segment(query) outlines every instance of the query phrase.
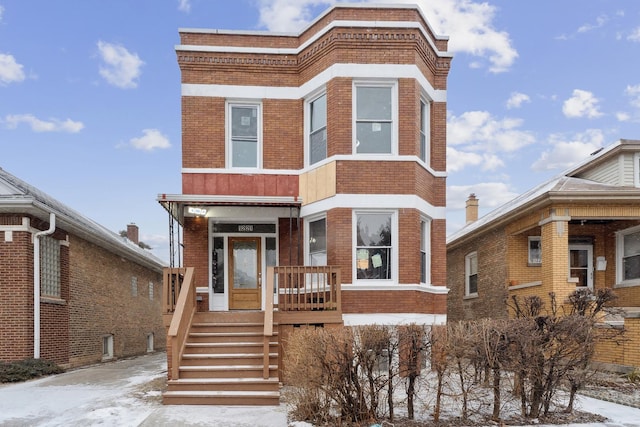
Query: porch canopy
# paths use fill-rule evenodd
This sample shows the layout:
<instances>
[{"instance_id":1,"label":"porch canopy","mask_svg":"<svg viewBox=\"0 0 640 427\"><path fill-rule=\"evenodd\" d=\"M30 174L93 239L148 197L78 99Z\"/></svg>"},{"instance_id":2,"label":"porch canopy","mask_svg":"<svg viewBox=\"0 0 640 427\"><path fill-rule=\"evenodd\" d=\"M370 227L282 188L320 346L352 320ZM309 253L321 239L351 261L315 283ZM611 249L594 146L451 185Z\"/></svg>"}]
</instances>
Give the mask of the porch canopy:
<instances>
[{"instance_id":1,"label":"porch canopy","mask_svg":"<svg viewBox=\"0 0 640 427\"><path fill-rule=\"evenodd\" d=\"M300 208L302 204L302 198L295 196L257 196L235 195L203 195L181 194L158 194L157 201L169 213L170 267L180 266L180 258L176 264L175 255L180 253L178 249L180 242L180 227L184 226L186 217L201 217L212 218L216 217L211 208L224 207L250 207L263 209L279 209L277 215L281 216L286 212L289 218L289 225L291 230L295 218L298 230L300 219ZM290 230L289 236L293 235ZM300 233L297 238L300 239Z\"/></svg>"}]
</instances>

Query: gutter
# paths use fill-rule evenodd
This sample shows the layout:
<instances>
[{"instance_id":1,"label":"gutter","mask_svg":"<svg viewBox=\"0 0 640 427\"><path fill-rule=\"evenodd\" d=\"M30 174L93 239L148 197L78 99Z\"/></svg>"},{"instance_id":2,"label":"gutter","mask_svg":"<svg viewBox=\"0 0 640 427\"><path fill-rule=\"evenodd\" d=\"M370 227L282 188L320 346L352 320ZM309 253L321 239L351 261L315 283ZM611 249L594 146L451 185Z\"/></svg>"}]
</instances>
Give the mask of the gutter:
<instances>
[{"instance_id":1,"label":"gutter","mask_svg":"<svg viewBox=\"0 0 640 427\"><path fill-rule=\"evenodd\" d=\"M34 297L34 359L40 359L40 278L40 237L52 234L55 230L55 214L51 212L49 222L49 229L35 233L33 236L34 252L34 287L33 289Z\"/></svg>"}]
</instances>

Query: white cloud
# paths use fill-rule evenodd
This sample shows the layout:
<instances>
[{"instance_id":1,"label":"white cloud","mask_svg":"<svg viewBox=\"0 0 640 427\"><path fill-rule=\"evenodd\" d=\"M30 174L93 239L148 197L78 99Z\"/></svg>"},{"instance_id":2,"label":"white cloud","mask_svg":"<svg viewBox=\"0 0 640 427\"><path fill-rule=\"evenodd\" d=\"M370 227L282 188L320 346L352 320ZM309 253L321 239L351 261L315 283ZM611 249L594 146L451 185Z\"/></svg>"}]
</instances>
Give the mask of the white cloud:
<instances>
[{"instance_id":1,"label":"white cloud","mask_svg":"<svg viewBox=\"0 0 640 427\"><path fill-rule=\"evenodd\" d=\"M449 115L447 126L447 135L448 145L464 145L466 151L489 152L513 152L535 142L534 136L530 132L517 129L523 124L522 119L512 118L497 119L486 111L470 111L458 116Z\"/></svg>"},{"instance_id":2,"label":"white cloud","mask_svg":"<svg viewBox=\"0 0 640 427\"><path fill-rule=\"evenodd\" d=\"M0 6L0 21L1 23L3 16L4 8L1 4Z\"/></svg>"},{"instance_id":3,"label":"white cloud","mask_svg":"<svg viewBox=\"0 0 640 427\"><path fill-rule=\"evenodd\" d=\"M580 33L585 33L602 27L606 24L609 19L606 15L601 15L596 18L596 22L594 23L590 23L584 24L580 27L578 28L577 32Z\"/></svg>"},{"instance_id":4,"label":"white cloud","mask_svg":"<svg viewBox=\"0 0 640 427\"><path fill-rule=\"evenodd\" d=\"M617 112L615 115L617 120L621 122L626 122L630 120L631 118L630 114L626 112Z\"/></svg>"},{"instance_id":5,"label":"white cloud","mask_svg":"<svg viewBox=\"0 0 640 427\"><path fill-rule=\"evenodd\" d=\"M479 208L490 210L500 206L510 201L519 194L511 190L508 184L501 182L486 182L462 186L447 186L447 209L464 209L469 194L474 193L479 200Z\"/></svg>"},{"instance_id":6,"label":"white cloud","mask_svg":"<svg viewBox=\"0 0 640 427\"><path fill-rule=\"evenodd\" d=\"M15 59L12 55L0 53L0 85L4 85L15 82L20 82L24 80L26 76L23 70L23 65L17 63Z\"/></svg>"},{"instance_id":7,"label":"white cloud","mask_svg":"<svg viewBox=\"0 0 640 427\"><path fill-rule=\"evenodd\" d=\"M169 139L158 130L156 129L143 129L143 136L136 138L132 138L130 141L131 146L137 149L148 151L152 151L156 149L163 149L170 148L171 146Z\"/></svg>"},{"instance_id":8,"label":"white cloud","mask_svg":"<svg viewBox=\"0 0 640 427\"><path fill-rule=\"evenodd\" d=\"M630 99L630 105L631 105L636 108L640 108L640 84L634 86L628 85L626 89L625 90L625 95L629 97Z\"/></svg>"},{"instance_id":9,"label":"white cloud","mask_svg":"<svg viewBox=\"0 0 640 427\"><path fill-rule=\"evenodd\" d=\"M23 114L19 115L7 115L4 120L8 129L15 129L21 122L29 125L34 132L56 132L79 133L84 127L84 123L67 119L63 121L54 118L47 121L39 119L30 114Z\"/></svg>"},{"instance_id":10,"label":"white cloud","mask_svg":"<svg viewBox=\"0 0 640 427\"><path fill-rule=\"evenodd\" d=\"M580 117L594 118L602 116L598 106L599 100L591 92L579 89L575 89L573 92L572 97L564 101L562 110L565 116L569 118L582 118Z\"/></svg>"},{"instance_id":11,"label":"white cloud","mask_svg":"<svg viewBox=\"0 0 640 427\"><path fill-rule=\"evenodd\" d=\"M191 9L191 5L190 0L178 0L178 10L188 13Z\"/></svg>"},{"instance_id":12,"label":"white cloud","mask_svg":"<svg viewBox=\"0 0 640 427\"><path fill-rule=\"evenodd\" d=\"M640 42L640 27L636 27L632 32L632 33L627 36L627 40L634 42Z\"/></svg>"},{"instance_id":13,"label":"white cloud","mask_svg":"<svg viewBox=\"0 0 640 427\"><path fill-rule=\"evenodd\" d=\"M101 76L106 79L108 83L121 88L133 88L137 87L137 80L141 74L141 68L144 63L135 53L130 53L127 49L122 46L101 41L98 41L97 46L103 63L100 67L99 71Z\"/></svg>"},{"instance_id":14,"label":"white cloud","mask_svg":"<svg viewBox=\"0 0 640 427\"><path fill-rule=\"evenodd\" d=\"M486 153L480 154L472 152L466 152L458 150L452 147L447 147L446 151L447 155L447 171L451 173L453 172L457 172L469 166L476 166L485 171L492 171L504 166L504 162L499 157L494 154Z\"/></svg>"},{"instance_id":15,"label":"white cloud","mask_svg":"<svg viewBox=\"0 0 640 427\"><path fill-rule=\"evenodd\" d=\"M518 108L525 102L530 103L531 101L529 96L525 94L517 92L512 92L508 100L507 101L506 105L508 109Z\"/></svg>"},{"instance_id":16,"label":"white cloud","mask_svg":"<svg viewBox=\"0 0 640 427\"><path fill-rule=\"evenodd\" d=\"M496 73L507 71L518 56L517 50L513 47L508 33L494 28L493 22L497 8L485 2L477 3L470 0L388 0L383 3L401 3L418 4L438 33L450 36L449 47L450 52L463 52L489 61L489 71ZM291 32L299 31L312 21L314 8L335 4L336 0L259 0L260 25L271 31ZM471 68L480 68L483 63L479 61L471 61Z\"/></svg>"},{"instance_id":17,"label":"white cloud","mask_svg":"<svg viewBox=\"0 0 640 427\"><path fill-rule=\"evenodd\" d=\"M570 167L585 159L592 153L603 146L604 139L604 135L602 131L598 129L589 129L584 132L569 136L562 134L554 134L550 136L548 142L551 146L550 150L545 150L537 161L532 164L532 169L538 171L546 170L565 169Z\"/></svg>"}]
</instances>

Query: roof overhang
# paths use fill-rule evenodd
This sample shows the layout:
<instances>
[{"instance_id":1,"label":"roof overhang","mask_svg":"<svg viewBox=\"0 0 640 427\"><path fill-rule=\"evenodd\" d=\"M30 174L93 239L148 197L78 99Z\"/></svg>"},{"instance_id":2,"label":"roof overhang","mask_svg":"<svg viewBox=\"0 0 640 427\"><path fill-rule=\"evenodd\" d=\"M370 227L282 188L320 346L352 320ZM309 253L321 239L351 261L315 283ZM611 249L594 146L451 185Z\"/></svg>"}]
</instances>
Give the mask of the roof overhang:
<instances>
[{"instance_id":1,"label":"roof overhang","mask_svg":"<svg viewBox=\"0 0 640 427\"><path fill-rule=\"evenodd\" d=\"M200 195L178 194L159 194L157 200L177 222L184 225L185 209L194 208L194 216L198 216L198 209L209 207L225 206L242 207L277 208L300 208L302 204L302 198L294 196L248 196L226 195Z\"/></svg>"}]
</instances>

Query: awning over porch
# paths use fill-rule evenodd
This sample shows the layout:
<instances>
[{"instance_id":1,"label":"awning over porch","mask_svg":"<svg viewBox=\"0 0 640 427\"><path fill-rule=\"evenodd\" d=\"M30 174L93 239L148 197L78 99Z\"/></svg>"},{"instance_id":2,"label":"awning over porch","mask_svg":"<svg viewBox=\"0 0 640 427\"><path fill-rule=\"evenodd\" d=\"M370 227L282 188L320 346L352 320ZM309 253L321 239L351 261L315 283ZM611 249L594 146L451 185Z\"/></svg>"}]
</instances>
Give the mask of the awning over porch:
<instances>
[{"instance_id":1,"label":"awning over porch","mask_svg":"<svg viewBox=\"0 0 640 427\"><path fill-rule=\"evenodd\" d=\"M285 196L246 196L224 195L201 195L179 194L159 194L157 200L169 213L174 220L178 221L180 225L184 225L184 220L185 216L207 216L207 207L222 206L270 207L287 208L300 208L302 201L301 197Z\"/></svg>"}]
</instances>

